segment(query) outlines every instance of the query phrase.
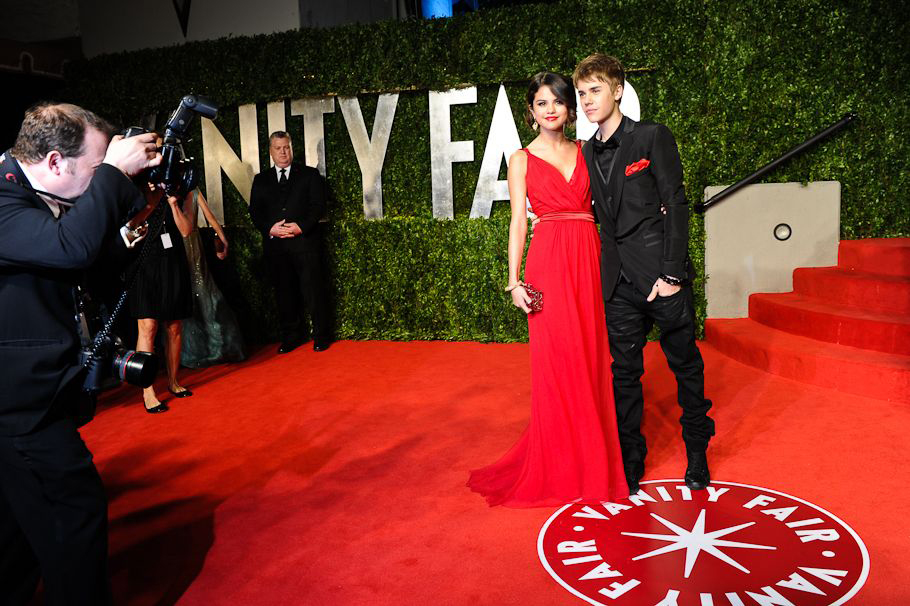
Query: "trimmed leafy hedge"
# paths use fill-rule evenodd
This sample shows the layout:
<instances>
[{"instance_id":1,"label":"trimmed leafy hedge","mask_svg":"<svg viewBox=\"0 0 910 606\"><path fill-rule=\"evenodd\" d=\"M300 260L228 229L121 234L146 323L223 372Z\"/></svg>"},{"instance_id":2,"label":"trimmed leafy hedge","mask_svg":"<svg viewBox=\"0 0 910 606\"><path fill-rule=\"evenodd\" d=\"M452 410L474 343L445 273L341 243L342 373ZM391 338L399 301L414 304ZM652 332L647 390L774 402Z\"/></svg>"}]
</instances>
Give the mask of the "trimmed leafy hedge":
<instances>
[{"instance_id":1,"label":"trimmed leafy hedge","mask_svg":"<svg viewBox=\"0 0 910 606\"><path fill-rule=\"evenodd\" d=\"M910 157L910 71L905 41L910 40L907 12L897 1L747 0L733 4L716 0L621 0L610 2L570 0L554 3L484 11L452 19L395 21L194 43L169 48L98 57L70 69L68 97L125 125L152 111L170 112L181 95L191 91L212 96L223 107L217 126L235 149L239 149L236 105L258 103L262 165L267 166L265 102L326 94L358 94L369 131L379 91L401 91L383 174L384 220L366 222L362 217L361 176L340 110L325 116L327 177L334 195L328 239L335 289L338 336L346 338L521 340L527 337L526 322L500 290L506 280L507 202L495 203L490 220L467 219L499 83L504 82L519 125L525 84L531 75L545 69L569 74L578 60L597 49L620 57L631 70L629 77L642 99L643 117L668 124L679 142L690 202L698 201L706 185L730 183L771 160L851 110L860 113L858 124L766 177L766 181L838 180L842 182L842 236L848 238L910 236L910 178L905 167ZM454 164L455 221L432 219L427 91L468 84L478 85L478 103L452 107L452 140L474 140L475 161ZM224 179L225 216L232 238L232 260L245 300L236 302L248 336L256 340L275 338L274 304L261 270L259 238L252 230L242 197ZM703 222L693 214L690 251L700 272L703 265ZM288 115L288 130L302 141L302 119ZM703 281L697 282L700 315L704 312ZM519 127L524 144L534 133Z\"/></svg>"}]
</instances>

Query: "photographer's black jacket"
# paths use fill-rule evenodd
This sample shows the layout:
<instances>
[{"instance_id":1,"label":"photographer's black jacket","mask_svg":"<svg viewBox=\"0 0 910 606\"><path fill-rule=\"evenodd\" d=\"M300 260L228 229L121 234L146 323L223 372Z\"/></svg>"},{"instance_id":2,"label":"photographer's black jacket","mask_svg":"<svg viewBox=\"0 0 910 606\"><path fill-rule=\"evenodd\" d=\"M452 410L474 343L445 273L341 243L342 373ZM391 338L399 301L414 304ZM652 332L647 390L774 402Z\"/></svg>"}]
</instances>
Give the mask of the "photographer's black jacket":
<instances>
[{"instance_id":1,"label":"photographer's black jacket","mask_svg":"<svg viewBox=\"0 0 910 606\"><path fill-rule=\"evenodd\" d=\"M317 169L293 162L287 185L282 187L279 183L274 166L264 170L255 176L252 186L249 210L253 223L263 236L266 253L307 252L321 250L321 238L318 227L319 220L325 214L327 206L327 194L324 181ZM296 222L303 233L295 238L270 238L269 231L274 224L283 219L287 222Z\"/></svg>"},{"instance_id":2,"label":"photographer's black jacket","mask_svg":"<svg viewBox=\"0 0 910 606\"><path fill-rule=\"evenodd\" d=\"M142 207L145 202L140 192L123 173L111 165L103 164L98 168L87 191L77 199L76 205L58 219L38 196L16 184L28 182L15 159L6 152L0 159L0 316L0 435L20 435L33 431L46 416L67 414L71 396L80 386L79 345L76 327L73 287L79 282L83 270L94 261L102 247L125 221L129 212Z\"/></svg>"}]
</instances>

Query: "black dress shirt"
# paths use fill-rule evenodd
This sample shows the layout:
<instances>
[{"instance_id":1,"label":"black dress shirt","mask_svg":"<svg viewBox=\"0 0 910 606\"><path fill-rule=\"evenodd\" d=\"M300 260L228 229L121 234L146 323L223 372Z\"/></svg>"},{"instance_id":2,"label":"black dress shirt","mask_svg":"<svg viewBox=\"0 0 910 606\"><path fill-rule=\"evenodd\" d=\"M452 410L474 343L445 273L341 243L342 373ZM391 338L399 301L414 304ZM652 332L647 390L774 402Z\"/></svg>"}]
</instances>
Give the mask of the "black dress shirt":
<instances>
[{"instance_id":1,"label":"black dress shirt","mask_svg":"<svg viewBox=\"0 0 910 606\"><path fill-rule=\"evenodd\" d=\"M597 172L603 182L605 191L609 191L609 187L613 162L619 147L626 122L629 119L624 115L620 123L612 135L604 142L599 139L600 135L599 130L596 134L596 138L592 141L596 163ZM628 282L630 281L620 265L620 281Z\"/></svg>"},{"instance_id":2,"label":"black dress shirt","mask_svg":"<svg viewBox=\"0 0 910 606\"><path fill-rule=\"evenodd\" d=\"M595 138L592 142L594 149L594 153L596 160L596 169L605 187L605 191L609 191L610 176L611 166L620 144L626 121L630 120L624 115L621 121L617 128L606 142L599 140L600 132L598 131Z\"/></svg>"}]
</instances>

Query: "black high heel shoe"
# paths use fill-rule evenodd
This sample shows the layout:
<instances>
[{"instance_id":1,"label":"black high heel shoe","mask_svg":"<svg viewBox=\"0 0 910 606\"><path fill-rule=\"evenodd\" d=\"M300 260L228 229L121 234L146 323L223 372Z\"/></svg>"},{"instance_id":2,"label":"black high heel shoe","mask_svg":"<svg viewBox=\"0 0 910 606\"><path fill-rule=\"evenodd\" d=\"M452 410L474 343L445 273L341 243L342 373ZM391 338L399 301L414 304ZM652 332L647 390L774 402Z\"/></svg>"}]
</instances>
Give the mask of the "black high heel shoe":
<instances>
[{"instance_id":1,"label":"black high heel shoe","mask_svg":"<svg viewBox=\"0 0 910 606\"><path fill-rule=\"evenodd\" d=\"M176 392L168 388L168 390L174 397L179 398L191 397L194 393L190 390L185 388L181 391Z\"/></svg>"},{"instance_id":2,"label":"black high heel shoe","mask_svg":"<svg viewBox=\"0 0 910 606\"><path fill-rule=\"evenodd\" d=\"M162 413L168 411L169 407L164 403L160 403L152 408L144 407L147 413L153 414Z\"/></svg>"}]
</instances>

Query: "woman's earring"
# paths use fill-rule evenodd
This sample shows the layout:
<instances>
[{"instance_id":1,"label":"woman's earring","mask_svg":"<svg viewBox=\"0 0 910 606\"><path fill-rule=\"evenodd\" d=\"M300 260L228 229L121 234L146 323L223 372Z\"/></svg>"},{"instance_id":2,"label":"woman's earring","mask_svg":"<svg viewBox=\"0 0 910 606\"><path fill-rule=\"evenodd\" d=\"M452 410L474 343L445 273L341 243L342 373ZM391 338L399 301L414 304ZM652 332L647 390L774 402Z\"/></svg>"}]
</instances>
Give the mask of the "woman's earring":
<instances>
[{"instance_id":1,"label":"woman's earring","mask_svg":"<svg viewBox=\"0 0 910 606\"><path fill-rule=\"evenodd\" d=\"M532 125L532 129L536 131L538 130L539 126L537 121L535 120L533 124Z\"/></svg>"}]
</instances>

